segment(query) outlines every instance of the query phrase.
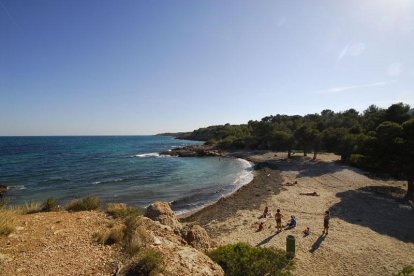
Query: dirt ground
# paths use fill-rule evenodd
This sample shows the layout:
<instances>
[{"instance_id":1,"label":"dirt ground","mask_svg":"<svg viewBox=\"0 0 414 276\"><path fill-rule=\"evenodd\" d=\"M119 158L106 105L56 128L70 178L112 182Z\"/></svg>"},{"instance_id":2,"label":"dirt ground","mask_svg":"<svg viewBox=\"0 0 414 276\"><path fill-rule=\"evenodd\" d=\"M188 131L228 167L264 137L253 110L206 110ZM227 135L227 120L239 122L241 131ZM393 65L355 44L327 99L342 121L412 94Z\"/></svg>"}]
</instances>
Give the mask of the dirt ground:
<instances>
[{"instance_id":1,"label":"dirt ground","mask_svg":"<svg viewBox=\"0 0 414 276\"><path fill-rule=\"evenodd\" d=\"M246 154L242 156L261 165L250 187L246 186L231 196L193 215L185 220L199 222L222 244L243 241L255 246L273 246L285 249L287 235L293 235L296 239L296 268L293 275L391 275L399 271L406 265L414 265L414 207L399 200L406 188L406 183L399 181L376 179L359 170L339 163L337 156L330 154L321 154L316 161L301 157L295 157L287 162L285 154L268 152L259 154ZM278 207L284 216L282 223L286 224L291 215L295 215L299 224L295 229L285 230L276 235L274 218L268 218L263 231L256 232L259 219L266 205L274 213ZM322 236L323 224L323 215L326 210L330 210L331 215L329 235ZM305 227L310 227L311 234L304 238L302 232ZM301 195L301 193L312 193L316 192L318 196ZM296 181L298 184L285 185ZM259 197L261 204L256 203ZM246 199L248 194L252 200Z\"/></svg>"},{"instance_id":2,"label":"dirt ground","mask_svg":"<svg viewBox=\"0 0 414 276\"><path fill-rule=\"evenodd\" d=\"M42 213L17 216L18 223L15 232L5 237L0 237L0 275L105 275L113 275L116 271L120 256L119 248L97 244L92 237L94 233L108 228L110 220L103 212L86 211L77 213L59 212Z\"/></svg>"}]
</instances>

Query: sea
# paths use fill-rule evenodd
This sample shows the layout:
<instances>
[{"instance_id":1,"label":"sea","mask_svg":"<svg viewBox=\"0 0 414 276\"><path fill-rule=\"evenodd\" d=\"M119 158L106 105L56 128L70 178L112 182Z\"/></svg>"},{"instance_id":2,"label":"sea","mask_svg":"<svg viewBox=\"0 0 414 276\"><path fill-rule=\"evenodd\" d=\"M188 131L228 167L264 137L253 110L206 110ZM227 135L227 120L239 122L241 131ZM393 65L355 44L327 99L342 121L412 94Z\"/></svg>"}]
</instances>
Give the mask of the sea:
<instances>
[{"instance_id":1,"label":"sea","mask_svg":"<svg viewBox=\"0 0 414 276\"><path fill-rule=\"evenodd\" d=\"M251 163L242 159L222 157L173 157L158 154L161 152L188 145L200 144L201 142L177 139L166 136L74 136L62 137L0 137L0 183L9 187L7 199L11 204L22 204L32 202L41 202L52 196L63 204L69 200L86 196L97 196L104 202L125 203L132 206L145 207L156 201L170 202L174 211L180 214L200 208L232 193L253 179L253 168Z\"/></svg>"}]
</instances>

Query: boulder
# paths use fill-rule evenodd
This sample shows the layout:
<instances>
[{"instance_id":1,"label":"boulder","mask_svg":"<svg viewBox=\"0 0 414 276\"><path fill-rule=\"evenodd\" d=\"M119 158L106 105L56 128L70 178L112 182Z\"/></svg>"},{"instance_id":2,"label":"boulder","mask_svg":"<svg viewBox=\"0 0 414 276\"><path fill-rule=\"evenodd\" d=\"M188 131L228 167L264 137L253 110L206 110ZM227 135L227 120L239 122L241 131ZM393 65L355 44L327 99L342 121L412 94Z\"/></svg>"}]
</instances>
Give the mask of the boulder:
<instances>
[{"instance_id":1,"label":"boulder","mask_svg":"<svg viewBox=\"0 0 414 276\"><path fill-rule=\"evenodd\" d=\"M8 190L8 187L6 185L0 184L0 198L4 197L6 194Z\"/></svg>"},{"instance_id":2,"label":"boulder","mask_svg":"<svg viewBox=\"0 0 414 276\"><path fill-rule=\"evenodd\" d=\"M181 229L181 225L176 216L172 210L169 204L165 202L156 202L147 207L146 211L145 216L155 221L159 221L161 224L169 226L177 230L177 229Z\"/></svg>"},{"instance_id":3,"label":"boulder","mask_svg":"<svg viewBox=\"0 0 414 276\"><path fill-rule=\"evenodd\" d=\"M182 231L182 235L189 245L199 250L205 251L212 247L213 246L213 242L204 228L198 225L192 225L191 227Z\"/></svg>"},{"instance_id":4,"label":"boulder","mask_svg":"<svg viewBox=\"0 0 414 276\"><path fill-rule=\"evenodd\" d=\"M143 217L140 226L144 227L153 238L152 242L142 244L141 253L150 250L156 251L161 257L163 270L161 274L153 274L156 275L163 275L180 276L184 275L217 276L224 276L224 273L221 267L202 252L193 247L189 246L182 236L178 235L168 227L156 221ZM122 267L118 271L116 275L118 276L137 275L135 274L131 274L139 262L140 253L135 257L126 261ZM187 230L193 229L195 236L197 236L196 231L199 227L191 227Z\"/></svg>"}]
</instances>

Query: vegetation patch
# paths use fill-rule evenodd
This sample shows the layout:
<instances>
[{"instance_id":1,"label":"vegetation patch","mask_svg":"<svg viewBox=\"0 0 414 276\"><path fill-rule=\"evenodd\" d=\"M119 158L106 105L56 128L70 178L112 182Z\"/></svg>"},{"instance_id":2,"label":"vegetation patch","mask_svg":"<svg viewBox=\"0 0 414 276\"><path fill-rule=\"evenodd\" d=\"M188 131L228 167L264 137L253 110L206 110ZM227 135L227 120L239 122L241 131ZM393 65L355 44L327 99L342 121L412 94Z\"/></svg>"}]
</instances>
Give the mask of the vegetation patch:
<instances>
[{"instance_id":1,"label":"vegetation patch","mask_svg":"<svg viewBox=\"0 0 414 276\"><path fill-rule=\"evenodd\" d=\"M245 243L238 243L218 247L218 248L208 253L209 257L220 265L224 271L226 275L233 276L246 275L244 276L265 275L291 275L290 271L293 267L293 262L286 257L285 251L270 247L269 248L253 247Z\"/></svg>"},{"instance_id":2,"label":"vegetation patch","mask_svg":"<svg viewBox=\"0 0 414 276\"><path fill-rule=\"evenodd\" d=\"M137 262L135 262L128 267L125 275L129 276L138 275L157 275L163 272L163 266L161 254L156 251L152 249L145 249L140 255Z\"/></svg>"},{"instance_id":3,"label":"vegetation patch","mask_svg":"<svg viewBox=\"0 0 414 276\"><path fill-rule=\"evenodd\" d=\"M72 200L67 204L66 209L69 211L77 212L78 211L87 211L96 210L100 208L100 200L96 197L84 197L86 198Z\"/></svg>"},{"instance_id":4,"label":"vegetation patch","mask_svg":"<svg viewBox=\"0 0 414 276\"><path fill-rule=\"evenodd\" d=\"M93 237L98 243L106 245L112 245L117 243L121 243L124 239L124 231L123 227L114 227L108 232L98 232L93 235Z\"/></svg>"},{"instance_id":5,"label":"vegetation patch","mask_svg":"<svg viewBox=\"0 0 414 276\"><path fill-rule=\"evenodd\" d=\"M142 209L133 207L130 207L125 204L121 203L111 203L107 204L106 212L110 215L115 218L126 218L129 216L140 216L144 213Z\"/></svg>"},{"instance_id":6,"label":"vegetation patch","mask_svg":"<svg viewBox=\"0 0 414 276\"><path fill-rule=\"evenodd\" d=\"M0 212L0 236L4 235L8 235L14 231L15 227L15 213L11 211L2 209L1 207Z\"/></svg>"},{"instance_id":7,"label":"vegetation patch","mask_svg":"<svg viewBox=\"0 0 414 276\"><path fill-rule=\"evenodd\" d=\"M59 209L59 204L57 200L55 198L51 197L50 196L43 204L41 210L45 212L54 211L58 211Z\"/></svg>"},{"instance_id":8,"label":"vegetation patch","mask_svg":"<svg viewBox=\"0 0 414 276\"><path fill-rule=\"evenodd\" d=\"M398 276L413 276L414 274L414 267L412 266L407 266L405 267L404 267L402 271L401 271L397 274L394 275Z\"/></svg>"}]
</instances>

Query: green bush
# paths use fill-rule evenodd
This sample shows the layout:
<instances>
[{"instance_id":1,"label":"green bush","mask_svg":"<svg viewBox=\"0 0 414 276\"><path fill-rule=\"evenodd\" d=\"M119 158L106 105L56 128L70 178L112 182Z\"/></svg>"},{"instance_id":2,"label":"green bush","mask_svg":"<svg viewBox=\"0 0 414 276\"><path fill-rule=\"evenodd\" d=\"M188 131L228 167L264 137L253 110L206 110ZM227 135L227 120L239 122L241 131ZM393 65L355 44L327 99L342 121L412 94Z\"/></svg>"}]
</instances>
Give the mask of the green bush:
<instances>
[{"instance_id":1,"label":"green bush","mask_svg":"<svg viewBox=\"0 0 414 276\"><path fill-rule=\"evenodd\" d=\"M100 200L96 197L84 197L86 198L72 200L66 207L67 210L76 212L79 211L86 211L95 210L99 209L100 205Z\"/></svg>"},{"instance_id":2,"label":"green bush","mask_svg":"<svg viewBox=\"0 0 414 276\"><path fill-rule=\"evenodd\" d=\"M349 160L351 165L362 168L366 166L366 159L364 155L360 154L351 154L351 155Z\"/></svg>"},{"instance_id":3,"label":"green bush","mask_svg":"<svg viewBox=\"0 0 414 276\"><path fill-rule=\"evenodd\" d=\"M142 254L142 255L137 262L129 266L125 275L129 276L136 275L155 275L163 271L162 258L160 254L154 250L152 249L146 249Z\"/></svg>"},{"instance_id":4,"label":"green bush","mask_svg":"<svg viewBox=\"0 0 414 276\"><path fill-rule=\"evenodd\" d=\"M43 203L42 208L41 210L46 212L53 211L57 211L59 209L59 205L57 200L55 198L51 197L50 197Z\"/></svg>"},{"instance_id":5,"label":"green bush","mask_svg":"<svg viewBox=\"0 0 414 276\"><path fill-rule=\"evenodd\" d=\"M398 276L413 276L414 274L414 267L412 266L408 266L404 267L402 271L397 274L394 275Z\"/></svg>"},{"instance_id":6,"label":"green bush","mask_svg":"<svg viewBox=\"0 0 414 276\"><path fill-rule=\"evenodd\" d=\"M236 244L231 244L220 247L208 253L209 257L223 268L225 275L233 276L276 275L290 275L290 271L293 266L293 262L286 257L285 251L270 247L269 248L253 247L245 243L238 243Z\"/></svg>"}]
</instances>

